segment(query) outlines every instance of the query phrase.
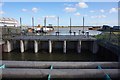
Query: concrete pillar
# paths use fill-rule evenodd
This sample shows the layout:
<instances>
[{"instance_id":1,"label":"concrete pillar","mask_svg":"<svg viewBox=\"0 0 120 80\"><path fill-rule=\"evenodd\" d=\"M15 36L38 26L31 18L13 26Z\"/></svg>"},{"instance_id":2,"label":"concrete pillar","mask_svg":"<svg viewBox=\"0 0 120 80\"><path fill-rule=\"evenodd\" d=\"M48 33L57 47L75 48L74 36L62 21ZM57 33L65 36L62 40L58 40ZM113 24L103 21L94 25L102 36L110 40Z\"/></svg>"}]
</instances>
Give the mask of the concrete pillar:
<instances>
[{"instance_id":1,"label":"concrete pillar","mask_svg":"<svg viewBox=\"0 0 120 80\"><path fill-rule=\"evenodd\" d=\"M37 53L38 51L38 43L35 39L34 41L34 52Z\"/></svg>"},{"instance_id":2,"label":"concrete pillar","mask_svg":"<svg viewBox=\"0 0 120 80\"><path fill-rule=\"evenodd\" d=\"M50 39L49 42L49 53L52 53L52 43Z\"/></svg>"},{"instance_id":3,"label":"concrete pillar","mask_svg":"<svg viewBox=\"0 0 120 80\"><path fill-rule=\"evenodd\" d=\"M7 46L8 52L11 52L12 49L11 42L7 40Z\"/></svg>"},{"instance_id":4,"label":"concrete pillar","mask_svg":"<svg viewBox=\"0 0 120 80\"><path fill-rule=\"evenodd\" d=\"M64 42L63 48L63 52L66 53L66 39Z\"/></svg>"},{"instance_id":5,"label":"concrete pillar","mask_svg":"<svg viewBox=\"0 0 120 80\"><path fill-rule=\"evenodd\" d=\"M78 53L81 53L81 41L78 41L77 49Z\"/></svg>"},{"instance_id":6,"label":"concrete pillar","mask_svg":"<svg viewBox=\"0 0 120 80\"><path fill-rule=\"evenodd\" d=\"M20 50L22 54L24 51L24 44L23 40L20 40Z\"/></svg>"},{"instance_id":7,"label":"concrete pillar","mask_svg":"<svg viewBox=\"0 0 120 80\"><path fill-rule=\"evenodd\" d=\"M98 49L98 46L96 41L93 42L93 46L92 50L93 54L97 53Z\"/></svg>"}]
</instances>

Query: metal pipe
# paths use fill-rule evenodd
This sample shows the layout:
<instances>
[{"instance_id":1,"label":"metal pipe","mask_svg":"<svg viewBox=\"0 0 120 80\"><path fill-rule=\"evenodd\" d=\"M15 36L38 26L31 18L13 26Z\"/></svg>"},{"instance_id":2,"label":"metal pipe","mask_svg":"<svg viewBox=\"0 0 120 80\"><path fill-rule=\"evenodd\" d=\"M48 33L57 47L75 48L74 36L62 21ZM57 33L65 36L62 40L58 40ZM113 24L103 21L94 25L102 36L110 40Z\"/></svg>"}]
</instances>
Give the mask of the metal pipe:
<instances>
[{"instance_id":1,"label":"metal pipe","mask_svg":"<svg viewBox=\"0 0 120 80\"><path fill-rule=\"evenodd\" d=\"M40 62L32 61L2 61L2 63L6 65L6 68L49 68L52 64L54 67L54 69L96 69L99 64L103 69L108 69L113 68L114 69L118 68L119 64L118 62L42 62L38 61Z\"/></svg>"},{"instance_id":2,"label":"metal pipe","mask_svg":"<svg viewBox=\"0 0 120 80\"><path fill-rule=\"evenodd\" d=\"M98 69L99 69L103 71L105 75L105 78L108 80L112 80L109 75L105 72L104 71L100 65L99 64Z\"/></svg>"},{"instance_id":3,"label":"metal pipe","mask_svg":"<svg viewBox=\"0 0 120 80\"><path fill-rule=\"evenodd\" d=\"M94 69L54 69L52 70L48 69L3 69L2 72L2 77L5 78L40 78L47 77L50 73L51 77L52 78L104 78L105 76L104 72L102 70ZM103 70L107 73L105 74L109 74L111 78L118 78L118 76L119 72L120 74L119 69L105 69Z\"/></svg>"}]
</instances>

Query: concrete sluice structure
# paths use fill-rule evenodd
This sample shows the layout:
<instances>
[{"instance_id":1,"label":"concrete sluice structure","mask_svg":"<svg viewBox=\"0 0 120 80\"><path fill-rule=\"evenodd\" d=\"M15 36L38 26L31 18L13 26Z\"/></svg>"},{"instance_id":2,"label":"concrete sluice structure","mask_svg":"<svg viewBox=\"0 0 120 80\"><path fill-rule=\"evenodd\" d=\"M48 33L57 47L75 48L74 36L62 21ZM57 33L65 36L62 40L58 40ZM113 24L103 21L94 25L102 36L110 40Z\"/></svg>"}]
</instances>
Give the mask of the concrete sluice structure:
<instances>
[{"instance_id":1,"label":"concrete sluice structure","mask_svg":"<svg viewBox=\"0 0 120 80\"><path fill-rule=\"evenodd\" d=\"M3 68L2 71L2 75L3 79L32 79L30 78L37 79L46 78L46 80L49 80L47 79L50 74L50 80L57 78L55 79L61 79L65 78L66 79L68 78L75 79L79 78L84 79L90 79L88 78L97 79L95 80L100 79L105 79L108 75L110 79L106 79L108 80L111 80L118 79L119 73L120 73L119 70L118 65L120 64L117 62L44 62L28 61L4 61L2 62L5 66L4 70ZM101 66L101 69L98 68L98 66ZM52 65L52 69L51 67Z\"/></svg>"},{"instance_id":2,"label":"concrete sluice structure","mask_svg":"<svg viewBox=\"0 0 120 80\"><path fill-rule=\"evenodd\" d=\"M60 61L56 62L34 61L2 61L2 64L6 66L2 70L2 78L5 79L28 79L37 79L42 80L42 78L45 78L47 80L51 80L58 79L56 80L63 79L72 79L83 80L88 79L97 80L101 79L114 80L114 79L118 80L119 70L119 63L117 62L58 62ZM96 42L96 39L92 37L87 37L83 35L61 35L57 36L53 35L48 35L44 36L21 36L5 39L4 38L5 43L1 46L3 46L3 52L10 52L16 49L20 51L19 52L23 53L28 50L30 49L31 50L35 53L37 53L42 50L46 50L47 51L51 54L56 50L60 50L64 53L69 53L70 50L73 50L79 53L81 53L83 49L86 50L88 50L95 54L98 50L98 46Z\"/></svg>"},{"instance_id":3,"label":"concrete sluice structure","mask_svg":"<svg viewBox=\"0 0 120 80\"><path fill-rule=\"evenodd\" d=\"M5 44L3 46L3 52L10 52L15 49L17 49L22 53L29 49L31 49L36 53L38 53L39 50L46 50L50 53L52 53L55 49L59 49L63 51L63 53L68 53L66 52L72 49L75 50L79 53L81 53L81 49L86 49L94 53L97 53L98 49L97 42L96 44L96 39L92 37L87 37L83 35L74 35L76 36L70 35L61 35L57 36L53 35L47 35L45 36L20 36L7 39L3 40L5 41Z\"/></svg>"}]
</instances>

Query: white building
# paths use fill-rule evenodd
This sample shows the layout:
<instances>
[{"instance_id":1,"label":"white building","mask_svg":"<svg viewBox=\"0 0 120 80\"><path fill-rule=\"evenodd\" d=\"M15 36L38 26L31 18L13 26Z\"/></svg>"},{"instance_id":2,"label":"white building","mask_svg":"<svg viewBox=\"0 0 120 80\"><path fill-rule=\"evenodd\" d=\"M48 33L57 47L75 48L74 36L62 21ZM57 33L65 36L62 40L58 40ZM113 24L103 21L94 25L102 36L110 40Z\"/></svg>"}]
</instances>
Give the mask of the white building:
<instances>
[{"instance_id":1,"label":"white building","mask_svg":"<svg viewBox=\"0 0 120 80\"><path fill-rule=\"evenodd\" d=\"M19 22L13 18L7 18L3 17L1 18L0 19L0 26L13 26L17 27L19 24Z\"/></svg>"}]
</instances>

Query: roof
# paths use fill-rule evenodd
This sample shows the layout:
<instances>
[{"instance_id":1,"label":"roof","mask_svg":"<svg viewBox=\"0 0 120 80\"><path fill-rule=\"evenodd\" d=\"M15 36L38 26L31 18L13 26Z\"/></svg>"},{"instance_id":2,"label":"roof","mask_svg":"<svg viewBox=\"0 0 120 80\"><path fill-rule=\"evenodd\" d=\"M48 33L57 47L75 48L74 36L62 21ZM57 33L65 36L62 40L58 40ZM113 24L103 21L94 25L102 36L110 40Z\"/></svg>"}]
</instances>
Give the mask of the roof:
<instances>
[{"instance_id":1,"label":"roof","mask_svg":"<svg viewBox=\"0 0 120 80\"><path fill-rule=\"evenodd\" d=\"M18 24L18 21L17 20L13 18L9 18L1 17L0 19L0 23L5 24Z\"/></svg>"}]
</instances>

